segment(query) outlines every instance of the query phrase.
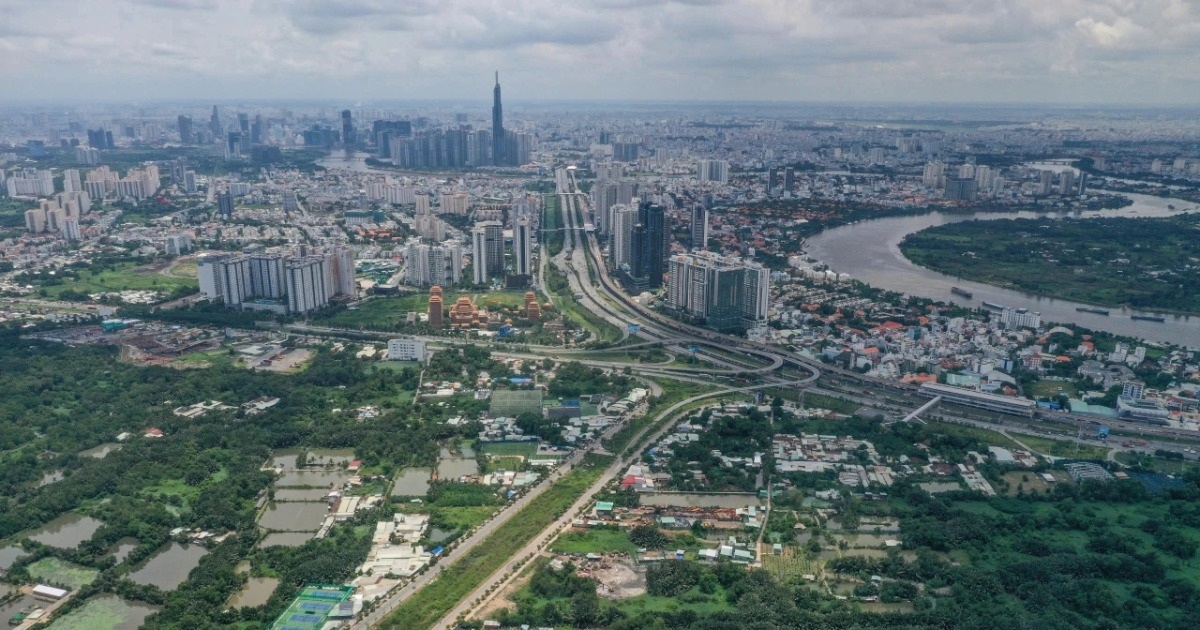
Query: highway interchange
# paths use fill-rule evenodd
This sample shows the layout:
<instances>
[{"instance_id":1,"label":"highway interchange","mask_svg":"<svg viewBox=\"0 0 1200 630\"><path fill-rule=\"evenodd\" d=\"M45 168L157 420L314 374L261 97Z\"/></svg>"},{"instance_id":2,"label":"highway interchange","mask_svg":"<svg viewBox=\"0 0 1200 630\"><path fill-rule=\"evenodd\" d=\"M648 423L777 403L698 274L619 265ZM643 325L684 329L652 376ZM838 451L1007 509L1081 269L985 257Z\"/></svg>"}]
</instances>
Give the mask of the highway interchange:
<instances>
[{"instance_id":1,"label":"highway interchange","mask_svg":"<svg viewBox=\"0 0 1200 630\"><path fill-rule=\"evenodd\" d=\"M641 377L656 376L720 386L712 391L680 402L657 415L632 443L643 441L645 432L653 430L652 440L670 428L682 407L706 398L770 388L802 389L850 401L898 418L922 404L913 386L868 378L856 372L829 365L788 350L684 324L667 317L627 296L607 271L599 242L584 220L588 215L589 198L578 189L573 170L559 169L555 175L563 237L563 249L551 257L543 240L537 283L544 287L549 264L566 277L575 302L621 331L620 352L658 346L675 356L694 356L706 366L677 365L672 361L656 363L629 363L589 358L589 350L544 346L523 346L512 351L500 350L487 341L453 341L487 345L499 356L533 359L551 358L577 360L587 365L609 369L628 369ZM437 570L427 572L385 597L354 628L373 628L406 599L479 544L599 446L601 439L575 451L555 472L460 542L452 554L442 559ZM565 514L543 530L437 623L438 628L453 627L455 620L474 611L488 589L495 590L520 563L555 536L598 490L640 453L637 449L615 460L594 485L586 491ZM1094 419L1062 412L1045 412L1040 420L987 418L948 407L938 410L938 419L1008 433L1062 438L1096 430ZM1193 434L1174 429L1127 422L1105 422L1115 432L1140 435L1149 441L1139 449L1180 448L1174 440L1197 439ZM335 336L353 331L305 325L293 326L294 330ZM430 337L425 340L435 348L449 344L444 338ZM742 386L727 384L734 380L756 379L758 383ZM604 434L611 437L622 425L614 425ZM786 375L784 370L804 375L799 378ZM631 335L640 340L629 344Z\"/></svg>"}]
</instances>

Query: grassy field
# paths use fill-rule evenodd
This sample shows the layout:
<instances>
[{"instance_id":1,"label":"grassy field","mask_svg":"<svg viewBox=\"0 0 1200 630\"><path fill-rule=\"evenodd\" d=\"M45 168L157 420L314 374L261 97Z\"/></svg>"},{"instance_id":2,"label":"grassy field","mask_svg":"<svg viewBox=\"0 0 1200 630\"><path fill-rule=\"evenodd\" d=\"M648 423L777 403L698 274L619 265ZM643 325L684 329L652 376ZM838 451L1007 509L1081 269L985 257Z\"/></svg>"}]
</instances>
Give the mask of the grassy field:
<instances>
[{"instance_id":1,"label":"grassy field","mask_svg":"<svg viewBox=\"0 0 1200 630\"><path fill-rule=\"evenodd\" d=\"M1073 441L1063 441L1033 436L1019 435L1015 438L1042 453L1057 457L1073 459L1104 460L1110 449L1081 441L1078 445Z\"/></svg>"},{"instance_id":2,"label":"grassy field","mask_svg":"<svg viewBox=\"0 0 1200 630\"><path fill-rule=\"evenodd\" d=\"M598 466L575 469L534 500L432 582L408 599L381 623L382 628L408 629L429 628L488 577L510 559L514 550L519 549L568 508L603 472L604 467Z\"/></svg>"},{"instance_id":3,"label":"grassy field","mask_svg":"<svg viewBox=\"0 0 1200 630\"><path fill-rule=\"evenodd\" d=\"M564 242L564 234L560 231L562 227L560 200L559 195L548 195L543 197L544 201L541 228L543 236L543 241L546 245L547 256L553 257L563 250Z\"/></svg>"},{"instance_id":4,"label":"grassy field","mask_svg":"<svg viewBox=\"0 0 1200 630\"><path fill-rule=\"evenodd\" d=\"M198 281L196 277L181 277L177 275L165 276L134 263L119 263L115 269L94 274L86 270L79 271L76 279L67 281L62 284L44 287L48 297L56 297L68 290L87 293L106 292L114 292L128 290L149 290L170 293L181 288L187 288L198 291Z\"/></svg>"},{"instance_id":5,"label":"grassy field","mask_svg":"<svg viewBox=\"0 0 1200 630\"><path fill-rule=\"evenodd\" d=\"M526 458L519 456L494 456L487 459L483 472L490 473L503 470L520 472L526 470Z\"/></svg>"},{"instance_id":6,"label":"grassy field","mask_svg":"<svg viewBox=\"0 0 1200 630\"><path fill-rule=\"evenodd\" d=\"M804 392L804 403L805 407L817 407L848 415L852 415L858 410L859 405L855 403L841 400L837 398L830 396L808 392Z\"/></svg>"},{"instance_id":7,"label":"grassy field","mask_svg":"<svg viewBox=\"0 0 1200 630\"><path fill-rule=\"evenodd\" d=\"M1056 398L1061 395L1065 395L1074 398L1078 396L1078 393L1073 385L1068 381L1040 380L1033 384L1031 391L1032 395L1037 398ZM1062 391L1059 391L1060 387Z\"/></svg>"},{"instance_id":8,"label":"grassy field","mask_svg":"<svg viewBox=\"0 0 1200 630\"><path fill-rule=\"evenodd\" d=\"M488 442L480 445L479 450L482 454L500 456L514 456L533 457L537 451L537 442Z\"/></svg>"},{"instance_id":9,"label":"grassy field","mask_svg":"<svg viewBox=\"0 0 1200 630\"><path fill-rule=\"evenodd\" d=\"M1003 480L1009 484L1005 494L1008 496L1015 496L1022 491L1027 494L1033 493L1040 494L1048 491L1049 487L1039 474L1029 471L1011 471L1003 475Z\"/></svg>"},{"instance_id":10,"label":"grassy field","mask_svg":"<svg viewBox=\"0 0 1200 630\"><path fill-rule=\"evenodd\" d=\"M566 277L552 265L547 267L547 288L559 287L558 290L551 289L554 293L554 305L564 317L579 327L589 331L594 340L605 343L614 344L621 340L621 332L617 327L578 304L572 294Z\"/></svg>"},{"instance_id":11,"label":"grassy field","mask_svg":"<svg viewBox=\"0 0 1200 630\"><path fill-rule=\"evenodd\" d=\"M648 595L644 595L628 599L618 603L619 608L631 616L651 611L671 612L681 610L693 611L702 615L717 612L731 610L734 606L728 602L723 588L718 587L712 595L706 595L700 592L697 586L687 592L676 597L664 597Z\"/></svg>"},{"instance_id":12,"label":"grassy field","mask_svg":"<svg viewBox=\"0 0 1200 630\"><path fill-rule=\"evenodd\" d=\"M1004 435L994 431L971 426L929 421L928 426L944 434L973 438L991 445L1007 448L1022 448L1018 444Z\"/></svg>"},{"instance_id":13,"label":"grassy field","mask_svg":"<svg viewBox=\"0 0 1200 630\"><path fill-rule=\"evenodd\" d=\"M786 582L806 574L816 574L821 571L823 562L809 557L804 551L786 545L781 556L777 556L769 554L763 556L762 560L763 568L779 580Z\"/></svg>"},{"instance_id":14,"label":"grassy field","mask_svg":"<svg viewBox=\"0 0 1200 630\"><path fill-rule=\"evenodd\" d=\"M1114 456L1117 461L1130 466L1139 465L1145 468L1159 472L1170 474L1179 474L1191 469L1196 468L1199 464L1194 461L1186 461L1162 458L1128 452L1119 452Z\"/></svg>"},{"instance_id":15,"label":"grassy field","mask_svg":"<svg viewBox=\"0 0 1200 630\"><path fill-rule=\"evenodd\" d=\"M572 531L562 534L552 545L550 550L560 553L573 553L578 554L597 553L622 552L633 554L637 551L637 546L631 542L627 534L623 530L603 529L595 529L584 531Z\"/></svg>"},{"instance_id":16,"label":"grassy field","mask_svg":"<svg viewBox=\"0 0 1200 630\"><path fill-rule=\"evenodd\" d=\"M41 582L63 586L72 590L76 590L92 583L99 576L100 570L84 567L67 562L54 557L47 557L30 564L27 568L31 576Z\"/></svg>"}]
</instances>

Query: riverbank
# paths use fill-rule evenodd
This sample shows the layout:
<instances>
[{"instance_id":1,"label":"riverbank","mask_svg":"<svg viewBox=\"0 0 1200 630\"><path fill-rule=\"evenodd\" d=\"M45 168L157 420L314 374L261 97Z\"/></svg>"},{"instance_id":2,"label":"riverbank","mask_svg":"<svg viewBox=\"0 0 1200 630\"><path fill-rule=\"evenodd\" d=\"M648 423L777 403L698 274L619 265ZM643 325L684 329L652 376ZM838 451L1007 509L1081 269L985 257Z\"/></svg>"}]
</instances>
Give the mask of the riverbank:
<instances>
[{"instance_id":1,"label":"riverbank","mask_svg":"<svg viewBox=\"0 0 1200 630\"><path fill-rule=\"evenodd\" d=\"M1042 219L1128 217L1132 218L1186 216L1183 212L1168 210L1170 204L1187 203L1171 199L1130 193L1125 195L1134 203L1126 208L1093 212L1007 213L990 213L956 214L936 212L913 216L880 218L829 229L806 239L806 255L875 288L902 293L977 310L983 301L1040 312L1044 321L1074 325L1119 336L1200 348L1200 317L1179 316L1169 317L1162 323L1132 320L1129 316L1155 313L1129 309L1115 311L1109 316L1077 311L1079 307L1094 306L1088 303L1009 289L943 274L918 265L904 256L899 245L906 235L934 226L965 221L991 221L1015 218ZM959 287L973 294L971 299L950 292L953 287Z\"/></svg>"},{"instance_id":2,"label":"riverbank","mask_svg":"<svg viewBox=\"0 0 1200 630\"><path fill-rule=\"evenodd\" d=\"M1200 314L1200 271L1191 262L1197 252L1191 237L1200 221L1195 214L1168 218L1036 219L957 223L933 227L905 236L900 243L900 252L915 264L950 275L1003 288L1008 287L1047 297L1062 297L1104 307L1140 309L1189 315Z\"/></svg>"}]
</instances>

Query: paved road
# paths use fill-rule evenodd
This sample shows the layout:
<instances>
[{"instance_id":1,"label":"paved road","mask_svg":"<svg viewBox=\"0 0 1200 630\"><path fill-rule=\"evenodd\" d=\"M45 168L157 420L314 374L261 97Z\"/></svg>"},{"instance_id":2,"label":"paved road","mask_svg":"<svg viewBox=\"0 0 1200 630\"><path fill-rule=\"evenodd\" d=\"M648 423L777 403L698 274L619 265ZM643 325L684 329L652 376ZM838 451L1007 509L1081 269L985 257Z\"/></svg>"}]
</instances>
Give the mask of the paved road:
<instances>
[{"instance_id":1,"label":"paved road","mask_svg":"<svg viewBox=\"0 0 1200 630\"><path fill-rule=\"evenodd\" d=\"M612 426L596 440L584 448L575 451L546 478L509 505L457 545L448 556L442 558L436 567L415 578L409 583L393 592L380 601L375 610L354 624L351 628L362 629L375 627L411 595L429 583L445 568L454 564L540 495L582 460L586 453L599 448L601 442L615 434L625 423L619 423Z\"/></svg>"},{"instance_id":2,"label":"paved road","mask_svg":"<svg viewBox=\"0 0 1200 630\"><path fill-rule=\"evenodd\" d=\"M545 528L521 549L514 552L509 562L499 568L437 623L434 628L440 630L453 627L460 616L467 615L479 608L473 602L483 597L490 587L498 587L504 580L504 574L509 573L514 577L523 560L528 556L538 552L571 523L577 513L585 508L599 491L617 475L640 457L641 449L637 447L623 457L617 457L591 487L586 489L565 513ZM684 407L698 401L730 394L777 386L773 384L736 388L727 388L690 397L675 404L658 414L653 421L630 441L631 445L640 444L649 431L654 430L646 442L652 443L672 427L676 421L691 411L680 411ZM792 384L799 387L810 384L816 379L815 375ZM660 422L665 418L670 418L669 422ZM498 593L500 589L496 588L493 592Z\"/></svg>"}]
</instances>

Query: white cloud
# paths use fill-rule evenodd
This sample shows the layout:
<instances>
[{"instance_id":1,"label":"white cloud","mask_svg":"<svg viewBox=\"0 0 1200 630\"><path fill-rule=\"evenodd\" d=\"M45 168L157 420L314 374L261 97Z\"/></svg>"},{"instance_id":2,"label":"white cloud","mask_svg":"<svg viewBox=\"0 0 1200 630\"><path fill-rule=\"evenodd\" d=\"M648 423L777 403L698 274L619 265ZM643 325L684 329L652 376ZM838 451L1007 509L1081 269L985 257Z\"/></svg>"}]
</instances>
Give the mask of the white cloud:
<instances>
[{"instance_id":1,"label":"white cloud","mask_svg":"<svg viewBox=\"0 0 1200 630\"><path fill-rule=\"evenodd\" d=\"M1190 102L1200 99L1200 78L1182 70L1200 65L1200 15L1187 0L256 0L0 0L0 79L27 92L24 97L78 95L73 83L92 85L87 94L116 98L148 87L167 97L326 97L346 92L357 98L487 98L490 70L501 69L509 99L589 99L970 100L1082 100Z\"/></svg>"}]
</instances>

